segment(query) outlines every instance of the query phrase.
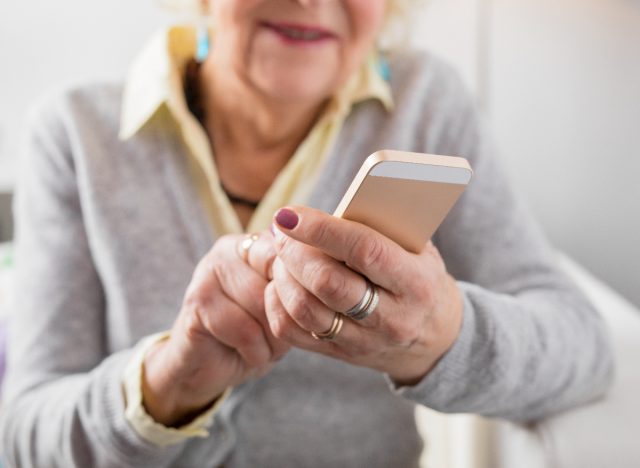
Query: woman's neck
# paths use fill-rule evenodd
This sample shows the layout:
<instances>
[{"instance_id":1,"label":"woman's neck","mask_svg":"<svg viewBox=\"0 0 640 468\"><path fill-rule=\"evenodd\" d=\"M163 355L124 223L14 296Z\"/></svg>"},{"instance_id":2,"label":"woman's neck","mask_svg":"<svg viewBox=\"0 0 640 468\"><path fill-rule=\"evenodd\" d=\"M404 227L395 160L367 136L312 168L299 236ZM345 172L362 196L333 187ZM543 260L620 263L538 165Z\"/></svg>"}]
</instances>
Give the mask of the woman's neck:
<instances>
[{"instance_id":1,"label":"woman's neck","mask_svg":"<svg viewBox=\"0 0 640 468\"><path fill-rule=\"evenodd\" d=\"M325 106L323 102L279 102L268 98L228 71L229 67L221 66L209 57L197 71L196 89L195 93L198 106L198 112L211 143L220 180L224 188L235 197L255 201L261 200L275 179L308 133ZM232 202L242 224L246 227L253 212L252 208Z\"/></svg>"},{"instance_id":2,"label":"woman's neck","mask_svg":"<svg viewBox=\"0 0 640 468\"><path fill-rule=\"evenodd\" d=\"M323 109L324 102L297 102L274 99L265 95L232 73L226 68L216 63L213 56L202 64L200 76L200 91L207 129L216 147L232 148L240 154L268 155L279 154L289 157L305 137Z\"/></svg>"}]
</instances>

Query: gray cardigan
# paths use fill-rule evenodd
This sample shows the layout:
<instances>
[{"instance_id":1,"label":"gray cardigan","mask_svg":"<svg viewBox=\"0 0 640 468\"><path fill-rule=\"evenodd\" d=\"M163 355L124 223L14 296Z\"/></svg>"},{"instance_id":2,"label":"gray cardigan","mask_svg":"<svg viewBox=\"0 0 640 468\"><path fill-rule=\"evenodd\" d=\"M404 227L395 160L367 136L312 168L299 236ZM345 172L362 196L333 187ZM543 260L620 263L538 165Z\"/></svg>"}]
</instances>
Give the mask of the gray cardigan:
<instances>
[{"instance_id":1,"label":"gray cardigan","mask_svg":"<svg viewBox=\"0 0 640 468\"><path fill-rule=\"evenodd\" d=\"M475 179L433 239L464 294L464 318L459 338L430 374L414 388L394 388L382 374L294 349L267 376L236 388L217 416L210 436L163 448L145 442L129 426L124 415L121 376L135 344L146 335L171 327L194 267L216 239L188 173L184 145L165 112L157 112L150 124L128 142L117 139L122 86L101 84L75 88L44 99L30 118L16 197L17 301L11 328L8 377L2 419L3 452L10 465L26 467L213 467L224 463L225 467L416 466L422 445L413 420L415 403L446 412L472 412L518 420L531 420L602 395L612 376L612 352L600 317L574 285L557 268L552 250L520 199L512 191L470 99L455 72L429 54L404 54L392 60L392 88L397 110L387 114L376 100L359 104L349 116L308 203L331 213L366 155L385 148L468 157L475 171Z\"/></svg>"}]
</instances>

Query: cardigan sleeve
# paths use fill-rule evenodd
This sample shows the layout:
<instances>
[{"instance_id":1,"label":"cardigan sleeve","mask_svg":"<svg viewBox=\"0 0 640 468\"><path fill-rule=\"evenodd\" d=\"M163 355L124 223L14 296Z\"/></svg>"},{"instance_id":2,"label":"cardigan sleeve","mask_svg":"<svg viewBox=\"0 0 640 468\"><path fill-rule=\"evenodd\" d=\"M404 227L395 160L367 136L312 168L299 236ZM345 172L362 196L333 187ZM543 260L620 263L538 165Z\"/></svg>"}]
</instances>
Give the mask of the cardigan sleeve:
<instances>
[{"instance_id":1,"label":"cardigan sleeve","mask_svg":"<svg viewBox=\"0 0 640 468\"><path fill-rule=\"evenodd\" d=\"M512 188L471 99L459 80L450 76L447 94L451 121L439 152L466 157L474 168L474 177L466 192L435 235L434 244L438 247L450 273L457 279L464 302L463 321L458 339L426 377L417 386L393 389L411 400L443 412L469 412L518 420L532 420L586 402L603 394L613 379L613 354L607 330L599 314L567 276L557 266L553 250L523 201Z\"/></svg>"},{"instance_id":2,"label":"cardigan sleeve","mask_svg":"<svg viewBox=\"0 0 640 468\"><path fill-rule=\"evenodd\" d=\"M105 296L92 257L90 243L84 228L82 208L75 176L72 152L64 127L65 112L48 101L34 110L27 126L14 207L16 222L16 273L15 310L11 317L8 356L9 363L2 412L2 435L3 455L10 466L119 467L123 466L154 467L168 466L179 454L184 444L160 447L142 439L126 420L121 377L134 351L127 349L108 356L105 343Z\"/></svg>"},{"instance_id":3,"label":"cardigan sleeve","mask_svg":"<svg viewBox=\"0 0 640 468\"><path fill-rule=\"evenodd\" d=\"M152 416L148 414L143 404L142 378L144 370L144 359L149 350L156 344L170 337L170 332L166 331L151 335L143 340L127 366L123 376L123 389L125 400L125 413L128 422L142 438L158 446L174 445L195 437L206 438L210 436L208 429L212 424L214 417L233 389L228 387L218 399L211 405L203 410L188 423L178 428L168 427L155 421Z\"/></svg>"}]
</instances>

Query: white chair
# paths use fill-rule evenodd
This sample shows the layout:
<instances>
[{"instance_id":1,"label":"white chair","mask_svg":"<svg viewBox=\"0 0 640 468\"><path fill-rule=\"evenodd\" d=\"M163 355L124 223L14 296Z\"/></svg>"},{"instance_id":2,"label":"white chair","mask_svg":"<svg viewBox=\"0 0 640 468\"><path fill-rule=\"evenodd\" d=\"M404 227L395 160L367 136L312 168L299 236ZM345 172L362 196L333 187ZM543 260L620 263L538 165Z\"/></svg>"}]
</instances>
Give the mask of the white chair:
<instances>
[{"instance_id":1,"label":"white chair","mask_svg":"<svg viewBox=\"0 0 640 468\"><path fill-rule=\"evenodd\" d=\"M416 413L419 425L428 444L423 457L423 467L435 468L639 468L640 462L640 404L634 400L640 396L640 334L640 311L567 257L560 254L560 265L584 291L604 317L612 335L616 356L616 376L614 385L604 398L592 403L526 426L469 415L445 415L421 408Z\"/></svg>"}]
</instances>

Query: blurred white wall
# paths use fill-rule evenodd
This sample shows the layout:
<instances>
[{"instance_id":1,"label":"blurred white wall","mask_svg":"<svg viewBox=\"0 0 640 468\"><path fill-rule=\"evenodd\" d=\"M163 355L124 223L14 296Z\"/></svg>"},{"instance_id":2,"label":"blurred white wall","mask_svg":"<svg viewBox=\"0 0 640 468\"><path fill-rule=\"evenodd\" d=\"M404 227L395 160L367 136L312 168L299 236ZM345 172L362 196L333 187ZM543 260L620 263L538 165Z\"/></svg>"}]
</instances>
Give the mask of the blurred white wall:
<instances>
[{"instance_id":1,"label":"blurred white wall","mask_svg":"<svg viewBox=\"0 0 640 468\"><path fill-rule=\"evenodd\" d=\"M491 121L494 134L516 185L522 189L552 240L633 301L640 305L640 251L635 239L640 237L640 211L634 205L640 198L640 112L640 0L428 0L427 7L415 12L412 42L417 47L428 47L455 63ZM88 79L117 79L124 76L128 64L150 32L172 20L170 15L158 9L154 0L94 2L76 0L38 1L30 2L0 1L0 61L2 85L0 89L0 192L12 186L17 137L23 112L32 98L51 86Z\"/></svg>"},{"instance_id":2,"label":"blurred white wall","mask_svg":"<svg viewBox=\"0 0 640 468\"><path fill-rule=\"evenodd\" d=\"M411 45L420 48L427 48L451 62L460 72L469 88L478 95L478 100L482 102L484 91L484 50L486 46L484 37L484 26L481 20L485 13L485 5L482 0L421 0L423 7L412 16L411 33Z\"/></svg>"},{"instance_id":3,"label":"blurred white wall","mask_svg":"<svg viewBox=\"0 0 640 468\"><path fill-rule=\"evenodd\" d=\"M525 191L538 217L554 242L640 306L640 128L640 0L492 0L488 63L489 76L486 102L501 149L509 161L514 181Z\"/></svg>"},{"instance_id":4,"label":"blurred white wall","mask_svg":"<svg viewBox=\"0 0 640 468\"><path fill-rule=\"evenodd\" d=\"M0 137L0 190L8 190L13 184L17 144L24 112L33 98L49 88L75 82L94 79L117 79L123 76L129 63L146 39L159 25L168 22L169 15L157 7L153 0L112 0L105 2L74 0L42 0L26 1L4 0L0 2Z\"/></svg>"},{"instance_id":5,"label":"blurred white wall","mask_svg":"<svg viewBox=\"0 0 640 468\"><path fill-rule=\"evenodd\" d=\"M415 44L434 49L454 62L478 97L478 103L485 110L500 151L515 185L522 191L552 241L637 304L640 305L640 192L640 0L431 0L416 28Z\"/></svg>"}]
</instances>

